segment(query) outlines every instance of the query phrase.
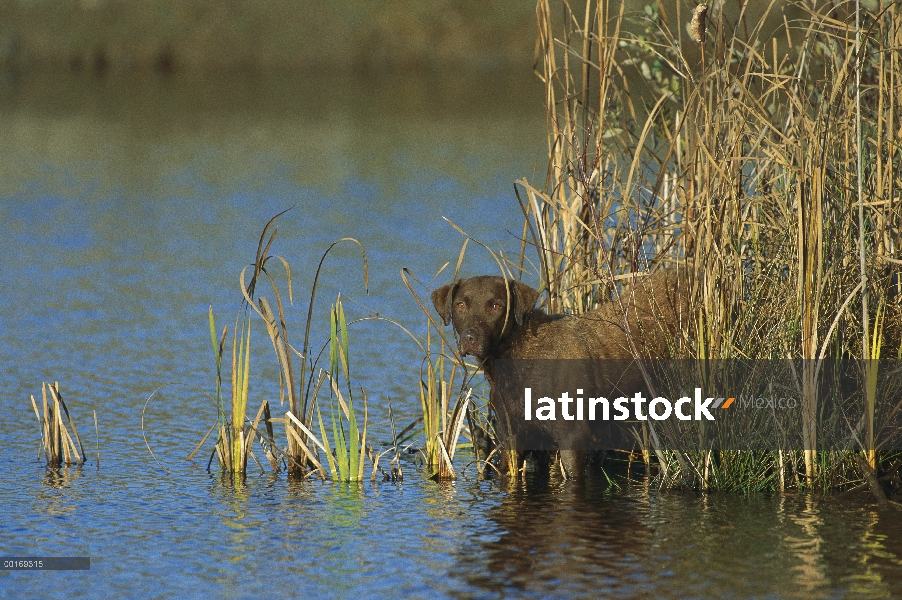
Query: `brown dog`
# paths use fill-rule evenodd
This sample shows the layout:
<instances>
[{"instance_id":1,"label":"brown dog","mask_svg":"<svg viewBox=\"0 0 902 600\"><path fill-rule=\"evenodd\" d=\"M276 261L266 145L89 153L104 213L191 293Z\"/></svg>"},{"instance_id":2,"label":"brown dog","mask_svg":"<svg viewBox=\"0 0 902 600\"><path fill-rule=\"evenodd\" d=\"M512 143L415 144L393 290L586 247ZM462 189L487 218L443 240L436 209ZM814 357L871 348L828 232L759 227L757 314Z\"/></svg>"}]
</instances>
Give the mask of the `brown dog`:
<instances>
[{"instance_id":1,"label":"brown dog","mask_svg":"<svg viewBox=\"0 0 902 600\"><path fill-rule=\"evenodd\" d=\"M520 402L499 394L496 383L496 361L506 359L542 360L549 359L585 359L618 360L630 364L634 357L651 358L670 356L669 342L688 317L685 288L674 270L663 270L641 280L617 300L607 303L597 310L577 316L550 315L534 307L540 292L522 283L495 276L480 276L461 280L434 290L432 300L445 325L452 323L459 338L459 348L462 355L471 355L480 361L491 388L490 402L496 415L522 420L523 408ZM585 469L586 448L595 435L588 423L543 423L545 430L532 432L545 437L560 451L561 464L567 477L579 477ZM620 384L641 385L641 373L635 367L615 375ZM519 449L516 468L521 466L527 452ZM507 453L502 452L502 470L509 469ZM498 426L498 433L500 443L505 444L504 427Z\"/></svg>"}]
</instances>

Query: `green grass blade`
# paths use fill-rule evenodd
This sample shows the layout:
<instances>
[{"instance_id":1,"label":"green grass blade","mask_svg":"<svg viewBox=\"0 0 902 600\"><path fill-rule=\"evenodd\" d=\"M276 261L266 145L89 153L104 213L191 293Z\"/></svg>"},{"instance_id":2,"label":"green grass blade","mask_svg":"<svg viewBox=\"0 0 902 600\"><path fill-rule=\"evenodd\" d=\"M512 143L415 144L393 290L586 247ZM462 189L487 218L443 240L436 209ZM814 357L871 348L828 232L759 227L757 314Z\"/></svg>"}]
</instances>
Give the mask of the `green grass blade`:
<instances>
[{"instance_id":1,"label":"green grass blade","mask_svg":"<svg viewBox=\"0 0 902 600\"><path fill-rule=\"evenodd\" d=\"M330 443L322 419L318 400L316 403L316 411L320 430L322 438L322 443L325 447L325 453L328 461L331 477L335 480L338 476L337 468L335 459L332 453Z\"/></svg>"},{"instance_id":2,"label":"green grass blade","mask_svg":"<svg viewBox=\"0 0 902 600\"><path fill-rule=\"evenodd\" d=\"M342 365L346 382L349 390L349 399L350 397L350 389L349 359L347 333L347 328L344 310L340 295L339 294L337 301L337 313L338 311L341 338L340 343L342 361Z\"/></svg>"},{"instance_id":3,"label":"green grass blade","mask_svg":"<svg viewBox=\"0 0 902 600\"><path fill-rule=\"evenodd\" d=\"M358 445L359 432L354 408L349 368L349 351L347 333L347 325L342 302L339 294L336 304L340 329L340 355L346 383L348 388L348 423L349 429L347 442L349 454L349 473L352 478L356 478L359 471L360 457L360 451Z\"/></svg>"},{"instance_id":4,"label":"green grass blade","mask_svg":"<svg viewBox=\"0 0 902 600\"><path fill-rule=\"evenodd\" d=\"M336 416L334 405L334 400L330 400L330 405L332 421L333 436L333 440L335 444L336 457L339 473L339 481L348 481L348 456L344 433L340 416Z\"/></svg>"}]
</instances>

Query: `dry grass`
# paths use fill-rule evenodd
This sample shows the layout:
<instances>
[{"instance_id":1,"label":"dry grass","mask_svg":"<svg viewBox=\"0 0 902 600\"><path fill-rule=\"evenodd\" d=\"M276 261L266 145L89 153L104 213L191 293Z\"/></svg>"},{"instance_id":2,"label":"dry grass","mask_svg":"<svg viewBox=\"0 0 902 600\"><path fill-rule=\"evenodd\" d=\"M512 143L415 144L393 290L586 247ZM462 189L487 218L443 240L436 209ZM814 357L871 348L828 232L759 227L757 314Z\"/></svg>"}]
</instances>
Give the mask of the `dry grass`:
<instances>
[{"instance_id":1,"label":"dry grass","mask_svg":"<svg viewBox=\"0 0 902 600\"><path fill-rule=\"evenodd\" d=\"M75 464L80 465L85 462L85 453L73 420L59 390L59 383L50 384L42 383L42 414L39 410L38 405L32 394L31 401L36 416L41 425L42 441L41 453L46 457L47 466L51 468L57 468L63 465L68 466ZM71 435L68 428L71 427ZM48 402L48 391L50 398Z\"/></svg>"},{"instance_id":2,"label":"dry grass","mask_svg":"<svg viewBox=\"0 0 902 600\"><path fill-rule=\"evenodd\" d=\"M877 12L856 12L854 3L787 2L802 18L784 21L775 31L765 24L780 18L774 2L757 21L748 17L748 2L738 2L738 14L726 18L721 1L707 8L704 32L694 6L680 1L673 15L654 5L639 16L639 34L624 34L626 18L622 4L604 1L576 4L538 1L539 34L536 69L545 84L549 138L549 168L544 185L520 181L521 197L550 311L583 312L616 295L620 278L657 264L677 265L691 280L694 316L673 348L677 356L708 359L802 359L803 434L806 448L818 448L814 372L821 359L901 358L899 284L902 171L902 53L902 6L882 1ZM652 446L667 481L690 481L695 486L742 487L742 475L765 470L775 475L765 485L829 486L848 479L854 460L818 450L763 454L739 469L736 457L703 457L691 472L684 458ZM875 415L888 412L870 387L862 412L868 429L862 449L872 467L878 466ZM790 480L788 471L805 476Z\"/></svg>"}]
</instances>

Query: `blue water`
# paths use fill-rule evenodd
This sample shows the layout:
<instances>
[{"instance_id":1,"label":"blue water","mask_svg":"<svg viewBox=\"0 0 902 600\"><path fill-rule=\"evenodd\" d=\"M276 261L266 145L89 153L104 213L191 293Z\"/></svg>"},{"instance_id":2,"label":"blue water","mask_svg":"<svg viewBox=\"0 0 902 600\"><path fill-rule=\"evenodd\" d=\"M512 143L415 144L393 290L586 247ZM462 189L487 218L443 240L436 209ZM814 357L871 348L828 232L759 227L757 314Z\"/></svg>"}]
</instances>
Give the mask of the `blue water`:
<instances>
[{"instance_id":1,"label":"blue water","mask_svg":"<svg viewBox=\"0 0 902 600\"><path fill-rule=\"evenodd\" d=\"M287 310L290 341L300 345L315 266L331 242L353 236L365 246L369 264L369 294L364 287L359 249L345 242L324 262L312 336L323 343L329 305L341 291L349 320L379 314L424 335L426 319L399 277L405 267L427 284L444 263L452 263L436 281L449 282L464 237L443 220L444 216L493 249L516 257L523 220L512 187L523 176L541 184L546 146L541 91L526 73L506 78L381 81L352 79L242 80L23 78L0 85L0 436L0 546L5 556L90 556L90 572L0 572L0 595L7 597L558 597L877 598L902 596L902 528L897 514L881 514L867 502L798 497L697 496L609 486L604 480L565 484L531 478L517 486L480 480L465 450L454 461L462 476L456 483L432 483L411 454L404 457L404 481L337 485L317 480L297 482L250 465L246 482L238 487L207 468L212 441L191 461L185 459L217 417L207 313L213 307L219 328L233 325L240 302L238 272L253 259L261 230L271 217L284 209L273 251L290 261L296 303ZM368 391L372 440L377 448L390 440L387 403L402 426L417 418L421 352L402 330L381 320L351 325L351 359L353 378ZM29 399L46 382L59 381L89 458L85 467L48 471L37 457L40 433ZM253 335L251 403L254 412L263 398L278 406L278 381L271 346L259 321ZM470 243L462 275L497 272L488 252ZM284 295L287 284L279 264L274 273Z\"/></svg>"}]
</instances>

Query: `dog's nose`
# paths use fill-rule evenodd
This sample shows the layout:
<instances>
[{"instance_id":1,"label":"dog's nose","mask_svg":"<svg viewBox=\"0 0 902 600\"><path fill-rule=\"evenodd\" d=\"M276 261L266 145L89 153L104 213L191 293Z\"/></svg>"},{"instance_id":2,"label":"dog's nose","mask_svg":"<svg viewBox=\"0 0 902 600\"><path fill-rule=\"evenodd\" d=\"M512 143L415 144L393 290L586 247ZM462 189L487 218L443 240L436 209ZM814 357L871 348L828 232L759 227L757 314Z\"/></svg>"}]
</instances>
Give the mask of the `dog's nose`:
<instances>
[{"instance_id":1,"label":"dog's nose","mask_svg":"<svg viewBox=\"0 0 902 600\"><path fill-rule=\"evenodd\" d=\"M474 331L468 330L461 333L460 342L461 351L463 355L473 354L478 349L478 341Z\"/></svg>"}]
</instances>

